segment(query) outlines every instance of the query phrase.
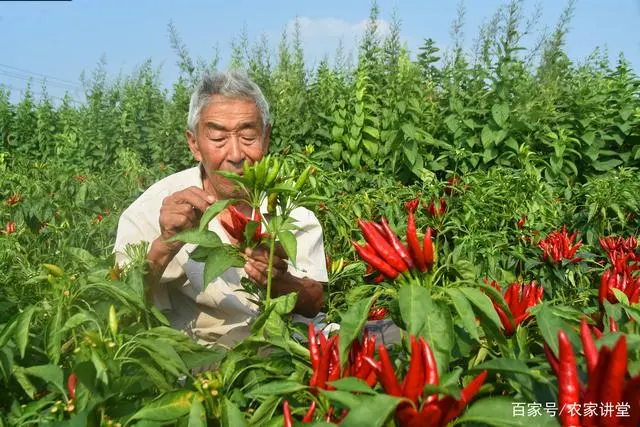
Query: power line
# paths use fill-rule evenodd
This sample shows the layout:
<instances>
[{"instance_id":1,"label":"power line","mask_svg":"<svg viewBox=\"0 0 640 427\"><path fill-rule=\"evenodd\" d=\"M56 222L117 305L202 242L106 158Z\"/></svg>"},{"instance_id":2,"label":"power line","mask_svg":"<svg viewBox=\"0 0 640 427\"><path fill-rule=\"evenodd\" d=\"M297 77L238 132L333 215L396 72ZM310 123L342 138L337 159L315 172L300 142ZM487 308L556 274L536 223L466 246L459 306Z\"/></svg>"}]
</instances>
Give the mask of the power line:
<instances>
[{"instance_id":1,"label":"power line","mask_svg":"<svg viewBox=\"0 0 640 427\"><path fill-rule=\"evenodd\" d=\"M79 87L80 86L76 83L48 75L40 73L34 72L20 68L0 63L0 67L8 68L17 71L28 74L36 75L39 76L44 77L50 80L57 80L57 81Z\"/></svg>"},{"instance_id":2,"label":"power line","mask_svg":"<svg viewBox=\"0 0 640 427\"><path fill-rule=\"evenodd\" d=\"M26 88L20 88L10 85L4 83L0 83L0 86L2 86L10 90L21 91L26 91ZM55 96L47 93L46 96L49 98L56 99L61 101L65 101L63 97ZM71 102L81 105L83 103L69 96L68 99ZM44 96L45 94L41 92L30 90L32 94L40 96Z\"/></svg>"},{"instance_id":3,"label":"power line","mask_svg":"<svg viewBox=\"0 0 640 427\"><path fill-rule=\"evenodd\" d=\"M81 90L80 86L69 85L65 83L51 82L45 79L36 78L31 76L20 75L20 74L4 70L0 70L0 76L10 77L11 78L15 78L27 81L34 80L41 82L54 87L57 87L69 90Z\"/></svg>"}]
</instances>

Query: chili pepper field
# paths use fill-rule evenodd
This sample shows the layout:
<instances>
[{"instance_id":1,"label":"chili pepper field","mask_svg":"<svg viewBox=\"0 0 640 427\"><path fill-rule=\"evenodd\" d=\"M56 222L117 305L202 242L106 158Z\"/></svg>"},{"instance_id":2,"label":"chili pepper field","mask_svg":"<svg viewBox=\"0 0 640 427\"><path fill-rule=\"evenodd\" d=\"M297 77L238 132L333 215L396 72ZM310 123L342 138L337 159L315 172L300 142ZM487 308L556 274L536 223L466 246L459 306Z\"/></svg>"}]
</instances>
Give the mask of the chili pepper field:
<instances>
[{"instance_id":1,"label":"chili pepper field","mask_svg":"<svg viewBox=\"0 0 640 427\"><path fill-rule=\"evenodd\" d=\"M324 323L338 325L331 333L293 320L294 293L276 298L246 282L261 308L248 337L232 349L203 346L169 325L165 316L144 298L145 244L129 247L134 263L117 269L112 251L120 213L155 181L194 164L184 136L190 91L200 71L224 65L192 59L175 31L169 32L183 71L169 91L161 88L150 61L126 78L111 82L99 65L88 82L83 105L29 93L13 104L7 91L0 94L0 425L139 426L285 426L308 425L377 426L640 426L640 169L640 79L621 55L612 59L599 49L581 62L570 60L561 47L569 25L570 7L559 17L558 26L535 48L521 47L526 24L519 1L506 4L479 32L478 51L445 50L426 37L419 52L406 52L398 40L398 25L381 37L373 24L380 11L372 6L368 27L352 65L340 54L310 70L304 66L300 40L294 36L277 45L271 63L263 41L235 50L230 63L247 68L270 102L273 127L270 155L232 179L248 190L252 206L268 200L270 217L243 218L229 228L245 246L281 244L289 255L295 253L294 227L286 220L292 208L303 206L313 211L323 227L329 281L325 286ZM200 228L177 237L198 246L192 257L208 265L242 265L241 248L225 246L205 225L232 202L214 204L204 216ZM375 332L380 325L397 325L399 342L383 343ZM206 268L213 279L220 269Z\"/></svg>"}]
</instances>

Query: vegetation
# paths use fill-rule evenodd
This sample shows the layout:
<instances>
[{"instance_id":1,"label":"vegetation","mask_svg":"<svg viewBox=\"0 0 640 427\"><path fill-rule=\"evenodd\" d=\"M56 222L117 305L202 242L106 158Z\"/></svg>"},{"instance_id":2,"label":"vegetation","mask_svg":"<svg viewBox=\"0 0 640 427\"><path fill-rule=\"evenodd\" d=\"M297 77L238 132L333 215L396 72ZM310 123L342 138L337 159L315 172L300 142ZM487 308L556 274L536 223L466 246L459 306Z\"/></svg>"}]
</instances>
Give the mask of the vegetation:
<instances>
[{"instance_id":1,"label":"vegetation","mask_svg":"<svg viewBox=\"0 0 640 427\"><path fill-rule=\"evenodd\" d=\"M115 268L112 252L120 212L156 180L194 164L184 136L190 91L201 71L219 68L219 57L210 62L192 58L172 26L170 39L183 73L169 91L163 90L150 60L131 76L109 83L102 63L85 83L86 103L75 107L68 95L58 106L45 94L38 100L28 91L17 104L0 88L0 416L0 425L286 425L286 417L313 419L317 425L341 421L343 425L407 425L411 422L472 425L569 425L567 414L551 413L571 403L588 404L567 391L580 377L584 396L599 404L612 403L614 413L629 404L627 422L640 414L640 280L637 275L640 186L640 80L622 55L613 63L598 49L582 63L573 63L562 49L574 5L569 2L554 31L528 50L522 44L535 28L522 14L523 1L510 0L480 30L473 54L463 51L460 35L463 10L453 24L454 48L445 53L428 37L413 57L399 42L400 24L395 21L388 36L380 38L375 25L379 12L374 2L355 64L349 65L340 51L311 70L305 66L299 31L283 35L274 53L263 38L251 47L244 32L234 44L231 65L247 69L264 91L273 112L272 155L284 165L277 187L314 211L324 227L329 281L326 290L326 319L342 325L336 338L317 336L289 317L295 297L267 298L250 337L233 350L205 348L169 326L165 316L143 299L144 245L130 248L135 262L124 271ZM374 247L358 220L382 222L383 217L402 244L409 248L412 216L420 245L433 244L434 262L429 270L409 269L393 279L358 255L353 242ZM384 317L406 330L402 345L384 348L362 335L365 321ZM301 192L282 190L292 176L313 169ZM285 213L282 222L262 224L290 247ZM598 378L619 379L600 394L593 394ZM242 182L259 195L276 191L257 182ZM540 415L518 416L517 408L530 408L542 404ZM394 390L391 369L402 384L400 396ZM537 295L521 303L517 289ZM384 365L386 350L394 366ZM595 354L586 338L595 339Z\"/></svg>"}]
</instances>

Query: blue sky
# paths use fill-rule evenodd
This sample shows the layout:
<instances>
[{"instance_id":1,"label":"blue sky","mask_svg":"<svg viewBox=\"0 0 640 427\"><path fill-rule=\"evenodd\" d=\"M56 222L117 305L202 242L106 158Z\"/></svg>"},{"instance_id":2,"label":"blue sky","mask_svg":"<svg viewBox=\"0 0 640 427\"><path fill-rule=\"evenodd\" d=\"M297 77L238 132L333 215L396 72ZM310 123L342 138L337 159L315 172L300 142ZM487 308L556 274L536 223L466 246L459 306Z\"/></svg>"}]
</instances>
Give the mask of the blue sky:
<instances>
[{"instance_id":1,"label":"blue sky","mask_svg":"<svg viewBox=\"0 0 640 427\"><path fill-rule=\"evenodd\" d=\"M264 33L274 50L283 31L299 18L307 62L310 66L325 53L332 57L341 38L346 49L353 49L368 17L371 4L369 0L332 0L312 1L273 0L266 2L245 0L223 1L188 0L183 2L172 0L74 0L70 1L0 1L0 83L12 88L12 99L18 99L30 75L34 91L39 92L44 76L48 77L47 89L50 95L60 98L67 89L76 100L84 99L80 84L81 71L91 73L104 55L109 78L115 78L120 73L128 74L148 58L160 69L161 82L168 87L178 76L177 57L169 43L168 24L172 22L192 56L212 59L217 45L224 66L229 58L231 41L239 36L245 26L250 43L257 42ZM631 63L636 73L640 73L640 0L577 0L567 39L566 50L572 60L582 61L598 47L606 48L614 61L621 51ZM450 30L456 15L457 1L378 0L382 30L387 29L395 9L401 22L402 38L414 55L425 38L432 38L444 49L452 45ZM471 48L480 25L491 16L504 1L492 0L467 0L464 30L465 46ZM566 3L553 0L524 0L523 13L526 19L539 10L540 18L533 37L537 37L545 30L552 31Z\"/></svg>"}]
</instances>

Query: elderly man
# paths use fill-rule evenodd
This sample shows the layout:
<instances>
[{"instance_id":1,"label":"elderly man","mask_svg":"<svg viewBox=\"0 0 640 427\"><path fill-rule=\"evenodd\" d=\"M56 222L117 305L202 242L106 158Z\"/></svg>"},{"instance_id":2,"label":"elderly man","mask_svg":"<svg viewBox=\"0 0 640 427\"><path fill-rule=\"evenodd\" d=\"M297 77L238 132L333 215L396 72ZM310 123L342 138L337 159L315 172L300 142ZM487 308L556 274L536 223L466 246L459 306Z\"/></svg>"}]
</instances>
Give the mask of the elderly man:
<instances>
[{"instance_id":1,"label":"elderly man","mask_svg":"<svg viewBox=\"0 0 640 427\"><path fill-rule=\"evenodd\" d=\"M248 323L256 313L256 307L242 290L241 279L246 277L265 287L268 255L266 247L251 251L244 268L231 268L203 289L204 264L188 258L195 245L166 241L178 232L197 227L204 211L215 201L240 197L234 184L218 175L214 171L242 172L244 162L255 163L268 152L270 131L269 108L260 88L239 70L204 76L192 95L189 109L186 137L197 166L171 175L154 184L126 209L120 218L114 250L118 264L127 263L125 248L128 243L149 242L148 259L149 271L145 281L147 292L154 304L165 312L174 327L184 330L200 342L233 345L249 334ZM326 268L322 229L317 219L311 211L300 207L291 214L301 229L296 236L298 243L296 268L287 260L284 253L275 257L272 288L273 297L297 291L299 297L293 312L310 318L316 316L323 305L323 283L328 280ZM220 220L229 219L229 213L224 211L210 222L209 229L217 233L224 243L236 243L220 224ZM251 215L250 206L236 206L247 215Z\"/></svg>"}]
</instances>

